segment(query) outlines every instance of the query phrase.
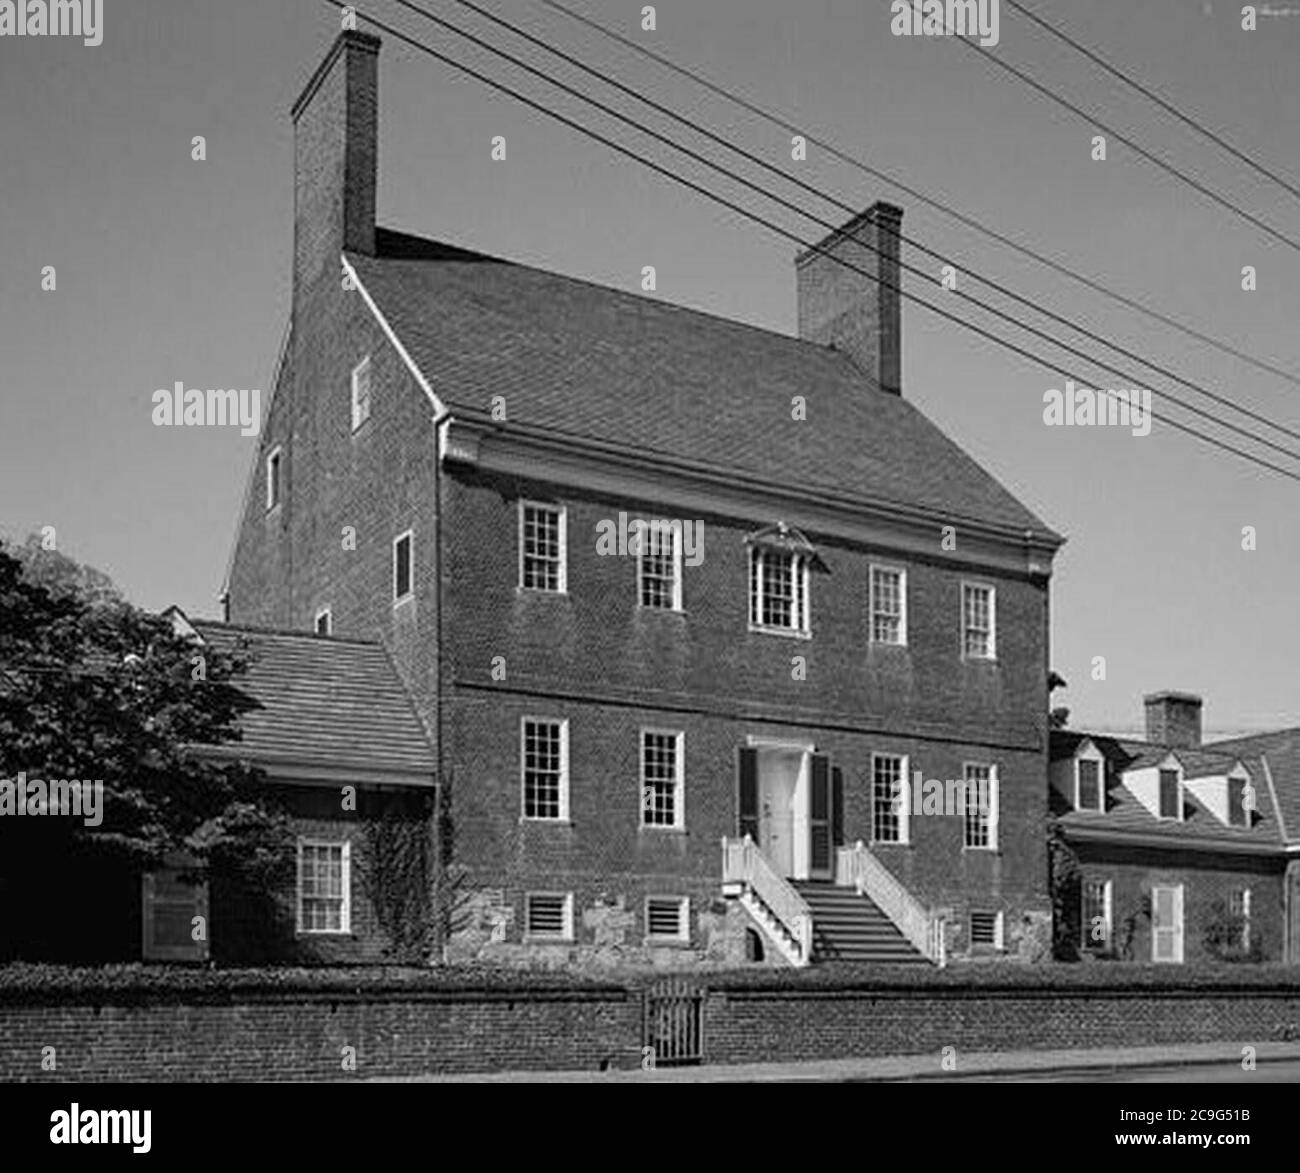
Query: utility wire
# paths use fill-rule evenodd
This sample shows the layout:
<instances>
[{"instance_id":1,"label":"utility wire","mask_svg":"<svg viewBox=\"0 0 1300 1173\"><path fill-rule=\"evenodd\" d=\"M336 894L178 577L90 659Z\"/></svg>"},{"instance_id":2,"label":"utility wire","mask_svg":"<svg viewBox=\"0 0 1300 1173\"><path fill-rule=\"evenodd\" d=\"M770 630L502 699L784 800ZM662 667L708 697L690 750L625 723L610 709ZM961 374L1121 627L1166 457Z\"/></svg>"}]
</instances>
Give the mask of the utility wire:
<instances>
[{"instance_id":1,"label":"utility wire","mask_svg":"<svg viewBox=\"0 0 1300 1173\"><path fill-rule=\"evenodd\" d=\"M550 76L541 70L433 13L410 0L393 0L399 5L427 19L438 26L501 58L627 125L770 200L834 233L840 227L816 216L797 205L730 171L719 164L579 90ZM1021 321L981 299L954 289L956 295L1017 328L1121 378L1132 379L1127 373L1033 326ZM1181 408L1205 419L1216 425L1271 449L1291 459L1300 460L1300 453L1258 435L1166 393L1166 397ZM1202 395L1257 419L1278 430L1299 439L1299 434L1233 403L1143 359L1130 351L1122 351L1139 362L1158 370ZM1038 307L1001 286L995 286L1030 307L1108 346L1104 338L1073 324L1067 319ZM941 283L927 272L899 260L900 268L935 284ZM879 280L878 275L841 260L846 267L875 281ZM858 245L877 256L883 255L879 249L858 239ZM678 118L690 128L707 134L694 123ZM456 0L462 5L480 10L468 0ZM1151 419L1169 419L1151 411ZM808 188L820 198L827 198L814 188ZM963 319L953 318L959 322L966 325ZM544 42L538 41L545 48L550 48ZM784 179L784 173L776 171ZM591 70L598 77L603 76Z\"/></svg>"},{"instance_id":2,"label":"utility wire","mask_svg":"<svg viewBox=\"0 0 1300 1173\"><path fill-rule=\"evenodd\" d=\"M726 149L852 216L862 211L793 176L760 157L640 92L477 4L472 0L453 0L457 4L477 14ZM1019 304L1161 374L1200 395L1295 440L1300 440L1300 433L1221 395L1216 394L1168 369L1043 306L978 271L964 268L966 273ZM408 0L394 1L418 14L525 69L709 167L833 232L838 227L767 191L656 132L489 45ZM946 262L951 256L933 250L920 241L900 232L898 238L924 254ZM1247 431L1240 433L1298 460L1300 455ZM989 312L999 313L981 300L958 294ZM1049 338L1051 342L1093 362L1097 360ZM933 281L924 271L905 264L901 267ZM1022 329L1030 329L1017 320L1001 315ZM879 250L860 242L878 256ZM1111 373L1123 374L1113 368L1106 367Z\"/></svg>"},{"instance_id":3,"label":"utility wire","mask_svg":"<svg viewBox=\"0 0 1300 1173\"><path fill-rule=\"evenodd\" d=\"M1042 266L1122 305L1238 360L1300 387L1300 377L1169 316L1138 300L1111 289L1098 280L1073 270L1063 263L1032 248L850 154L776 113L762 107L685 67L555 0L540 0L547 6L632 51L691 81L756 117L769 122L791 133L803 134L806 140L840 161L905 193L913 199L970 228Z\"/></svg>"},{"instance_id":4,"label":"utility wire","mask_svg":"<svg viewBox=\"0 0 1300 1173\"><path fill-rule=\"evenodd\" d=\"M1266 167L1196 120L1183 112L1152 89L1134 80L1095 52L1016 0L1006 0L1009 6L1059 40L1063 42L1118 80L1141 94L1180 122L1194 130L1249 167L1285 190L1300 200L1300 187Z\"/></svg>"},{"instance_id":5,"label":"utility wire","mask_svg":"<svg viewBox=\"0 0 1300 1173\"><path fill-rule=\"evenodd\" d=\"M698 184L674 173L665 167L598 132L581 124L388 24L340 0L324 0L339 10L350 9L367 23L421 52L601 144L640 163L660 175L810 251L850 268L855 268L819 245L810 244L785 228ZM879 281L888 289L1054 373L1060 373L1057 366L1038 355L979 326L964 320L934 304L891 283ZM1162 417L1174 428L1259 466L1300 483L1300 475L1171 418ZM857 270L874 281L879 279L863 270Z\"/></svg>"}]
</instances>

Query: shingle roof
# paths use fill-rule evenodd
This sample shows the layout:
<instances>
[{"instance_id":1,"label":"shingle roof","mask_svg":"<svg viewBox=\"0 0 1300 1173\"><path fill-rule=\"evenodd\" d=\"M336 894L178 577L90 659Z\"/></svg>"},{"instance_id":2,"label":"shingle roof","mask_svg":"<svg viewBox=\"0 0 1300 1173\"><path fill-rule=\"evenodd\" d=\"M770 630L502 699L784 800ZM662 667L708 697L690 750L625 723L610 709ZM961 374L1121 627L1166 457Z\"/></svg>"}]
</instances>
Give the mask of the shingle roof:
<instances>
[{"instance_id":1,"label":"shingle roof","mask_svg":"<svg viewBox=\"0 0 1300 1173\"><path fill-rule=\"evenodd\" d=\"M1210 748L1227 753L1233 753L1246 759L1263 757L1267 759L1277 794L1277 801L1286 834L1293 840L1300 838L1300 728L1294 728L1212 743Z\"/></svg>"},{"instance_id":2,"label":"shingle roof","mask_svg":"<svg viewBox=\"0 0 1300 1173\"><path fill-rule=\"evenodd\" d=\"M485 415L495 394L506 397L508 422L528 425L721 470L753 474L785 487L822 489L866 500L921 507L950 517L1033 531L1050 542L1061 540L905 398L881 391L844 354L818 345L637 295L380 229L375 257L349 253L347 258L417 366L448 407ZM791 413L794 395L806 397L808 419L795 423Z\"/></svg>"},{"instance_id":3,"label":"shingle roof","mask_svg":"<svg viewBox=\"0 0 1300 1173\"><path fill-rule=\"evenodd\" d=\"M1258 756L1218 743L1198 749L1176 748L1157 744L1072 731L1052 731L1051 760L1072 756L1083 740L1091 740L1107 760L1105 812L1076 811L1060 805L1056 810L1065 829L1138 834L1169 840L1171 844L1212 841L1228 844L1281 845L1282 835L1265 774ZM1183 766L1185 779L1227 774L1240 759L1251 777L1256 807L1249 827L1226 825L1185 786L1183 821L1156 818L1121 782L1121 771L1156 766L1172 752Z\"/></svg>"},{"instance_id":4,"label":"shingle roof","mask_svg":"<svg viewBox=\"0 0 1300 1173\"><path fill-rule=\"evenodd\" d=\"M432 786L436 759L421 722L385 650L377 643L321 636L312 633L245 627L195 619L191 624L206 643L248 657L249 670L236 684L261 706L245 715L241 723L244 739L233 747L256 763L291 763L328 768L332 772L354 769L358 784L383 773L421 775Z\"/></svg>"}]
</instances>

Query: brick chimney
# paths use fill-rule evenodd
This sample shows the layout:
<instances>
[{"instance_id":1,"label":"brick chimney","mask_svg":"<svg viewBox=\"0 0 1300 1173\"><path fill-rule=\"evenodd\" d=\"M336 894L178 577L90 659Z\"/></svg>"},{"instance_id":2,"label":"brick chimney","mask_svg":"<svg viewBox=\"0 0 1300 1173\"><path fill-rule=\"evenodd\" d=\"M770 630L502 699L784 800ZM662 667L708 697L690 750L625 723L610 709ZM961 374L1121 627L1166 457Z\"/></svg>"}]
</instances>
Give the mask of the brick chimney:
<instances>
[{"instance_id":1,"label":"brick chimney","mask_svg":"<svg viewBox=\"0 0 1300 1173\"><path fill-rule=\"evenodd\" d=\"M355 31L342 31L290 110L295 131L295 288L302 289L326 272L335 277L340 271L339 252L345 250L370 255L374 254L378 131L378 38Z\"/></svg>"},{"instance_id":2,"label":"brick chimney","mask_svg":"<svg viewBox=\"0 0 1300 1173\"><path fill-rule=\"evenodd\" d=\"M796 258L799 338L841 350L885 391L901 395L901 358L900 237L903 209L880 201Z\"/></svg>"},{"instance_id":3,"label":"brick chimney","mask_svg":"<svg viewBox=\"0 0 1300 1173\"><path fill-rule=\"evenodd\" d=\"M1195 748L1200 746L1202 731L1202 698L1191 694L1173 691L1164 691L1144 696L1147 741L1177 748Z\"/></svg>"}]
</instances>

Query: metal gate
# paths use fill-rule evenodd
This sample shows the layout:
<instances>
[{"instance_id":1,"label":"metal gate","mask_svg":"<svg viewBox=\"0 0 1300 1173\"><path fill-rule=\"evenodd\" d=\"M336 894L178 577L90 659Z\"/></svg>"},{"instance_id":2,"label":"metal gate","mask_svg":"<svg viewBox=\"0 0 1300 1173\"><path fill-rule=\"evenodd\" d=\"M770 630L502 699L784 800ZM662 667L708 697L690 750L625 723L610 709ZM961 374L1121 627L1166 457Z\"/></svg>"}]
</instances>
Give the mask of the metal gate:
<instances>
[{"instance_id":1,"label":"metal gate","mask_svg":"<svg viewBox=\"0 0 1300 1173\"><path fill-rule=\"evenodd\" d=\"M643 1043L653 1056L655 1066L682 1066L702 1063L704 1055L704 989L683 978L670 978L657 981L644 992Z\"/></svg>"}]
</instances>

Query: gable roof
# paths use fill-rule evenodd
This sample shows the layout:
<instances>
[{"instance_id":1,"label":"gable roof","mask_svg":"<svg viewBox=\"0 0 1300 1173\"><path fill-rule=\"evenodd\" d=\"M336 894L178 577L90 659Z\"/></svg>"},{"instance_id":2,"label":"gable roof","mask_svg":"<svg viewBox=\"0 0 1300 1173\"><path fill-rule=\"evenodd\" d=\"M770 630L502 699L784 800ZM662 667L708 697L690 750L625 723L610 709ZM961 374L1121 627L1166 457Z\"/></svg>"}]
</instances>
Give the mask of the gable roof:
<instances>
[{"instance_id":1,"label":"gable roof","mask_svg":"<svg viewBox=\"0 0 1300 1173\"><path fill-rule=\"evenodd\" d=\"M1072 757L1083 743L1091 741L1106 759L1105 812L1080 811L1066 807L1060 797L1051 792L1054 810L1067 834L1122 843L1139 838L1185 848L1245 847L1280 848L1285 841L1266 772L1258 756L1221 743L1201 748L1181 748L1081 732L1057 730L1051 733L1051 759L1055 761ZM1171 753L1179 760L1185 780L1229 774L1240 762L1250 775L1255 794L1255 810L1249 827L1225 825L1186 785L1183 789L1183 820L1161 819L1151 813L1119 779L1123 771L1159 766Z\"/></svg>"},{"instance_id":2,"label":"gable roof","mask_svg":"<svg viewBox=\"0 0 1300 1173\"><path fill-rule=\"evenodd\" d=\"M846 355L833 349L682 307L380 228L374 257L346 253L365 288L441 401L459 414L487 418L493 395L506 397L508 423L516 423L714 469L760 476L777 486L823 489L873 502L914 506L952 519L982 522L1059 545L1062 540L905 398L880 390ZM807 420L792 423L792 398L806 398Z\"/></svg>"},{"instance_id":3,"label":"gable roof","mask_svg":"<svg viewBox=\"0 0 1300 1173\"><path fill-rule=\"evenodd\" d=\"M259 704L240 721L244 739L219 749L262 765L273 778L278 774L362 783L381 782L433 786L436 765L434 752L410 698L384 648L378 643L301 632L232 625L206 620L192 620L191 624L205 643L249 658L248 672L234 683Z\"/></svg>"}]
</instances>

